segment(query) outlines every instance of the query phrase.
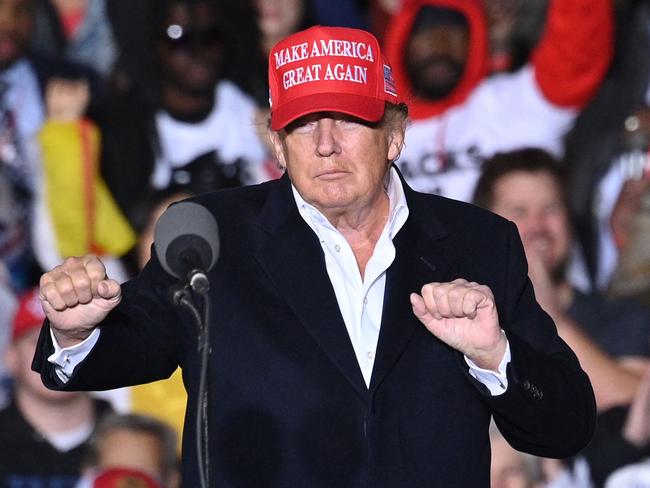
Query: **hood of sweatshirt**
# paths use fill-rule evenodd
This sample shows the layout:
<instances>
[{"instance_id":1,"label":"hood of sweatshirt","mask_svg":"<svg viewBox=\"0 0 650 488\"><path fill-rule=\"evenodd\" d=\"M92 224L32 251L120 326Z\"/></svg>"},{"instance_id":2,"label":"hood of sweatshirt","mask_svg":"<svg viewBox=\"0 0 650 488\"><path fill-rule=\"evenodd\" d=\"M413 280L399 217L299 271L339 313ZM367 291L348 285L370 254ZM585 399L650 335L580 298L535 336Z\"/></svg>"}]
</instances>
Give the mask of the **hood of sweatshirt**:
<instances>
[{"instance_id":1,"label":"hood of sweatshirt","mask_svg":"<svg viewBox=\"0 0 650 488\"><path fill-rule=\"evenodd\" d=\"M409 107L410 117L415 120L436 116L450 108L463 102L486 75L488 68L488 37L487 24L482 1L478 0L406 0L402 8L390 21L384 42L384 50L393 70L394 78L401 98ZM406 70L406 47L419 10L427 6L458 10L467 20L469 33L468 56L463 74L457 85L446 97L436 100L429 100L416 96Z\"/></svg>"}]
</instances>

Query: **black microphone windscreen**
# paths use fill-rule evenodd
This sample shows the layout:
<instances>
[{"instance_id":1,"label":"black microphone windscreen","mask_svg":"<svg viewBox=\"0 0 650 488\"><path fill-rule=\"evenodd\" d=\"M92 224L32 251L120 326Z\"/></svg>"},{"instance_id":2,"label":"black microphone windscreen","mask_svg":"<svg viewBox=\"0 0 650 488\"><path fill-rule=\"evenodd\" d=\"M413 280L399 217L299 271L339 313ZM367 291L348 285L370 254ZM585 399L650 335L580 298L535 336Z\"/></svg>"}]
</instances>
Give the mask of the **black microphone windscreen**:
<instances>
[{"instance_id":1,"label":"black microphone windscreen","mask_svg":"<svg viewBox=\"0 0 650 488\"><path fill-rule=\"evenodd\" d=\"M182 277L188 270L188 263L201 267L203 271L209 271L215 264L219 254L219 238L217 222L212 213L203 206L192 202L179 202L170 206L161 216L156 224L154 238L156 254L163 268L173 276Z\"/></svg>"}]
</instances>

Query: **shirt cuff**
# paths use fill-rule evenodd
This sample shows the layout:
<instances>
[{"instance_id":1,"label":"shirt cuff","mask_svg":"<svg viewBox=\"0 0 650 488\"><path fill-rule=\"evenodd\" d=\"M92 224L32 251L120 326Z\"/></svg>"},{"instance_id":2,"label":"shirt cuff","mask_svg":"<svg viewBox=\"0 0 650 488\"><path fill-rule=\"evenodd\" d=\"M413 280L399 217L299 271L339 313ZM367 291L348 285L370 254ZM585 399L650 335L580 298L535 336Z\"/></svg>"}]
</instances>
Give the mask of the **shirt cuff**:
<instances>
[{"instance_id":1,"label":"shirt cuff","mask_svg":"<svg viewBox=\"0 0 650 488\"><path fill-rule=\"evenodd\" d=\"M73 373L76 366L84 360L95 345L99 338L100 332L100 328L95 328L87 338L82 342L73 346L62 348L56 339L51 327L50 334L54 348L54 353L47 358L49 362L53 364L55 368L55 372L60 380L64 383L67 383Z\"/></svg>"},{"instance_id":2,"label":"shirt cuff","mask_svg":"<svg viewBox=\"0 0 650 488\"><path fill-rule=\"evenodd\" d=\"M473 361L466 356L464 356L465 360L469 367L469 374L488 388L492 396L497 396L505 392L508 386L508 380L506 374L506 368L511 359L511 354L509 345L509 341L506 345L506 350L496 372L478 367Z\"/></svg>"}]
</instances>

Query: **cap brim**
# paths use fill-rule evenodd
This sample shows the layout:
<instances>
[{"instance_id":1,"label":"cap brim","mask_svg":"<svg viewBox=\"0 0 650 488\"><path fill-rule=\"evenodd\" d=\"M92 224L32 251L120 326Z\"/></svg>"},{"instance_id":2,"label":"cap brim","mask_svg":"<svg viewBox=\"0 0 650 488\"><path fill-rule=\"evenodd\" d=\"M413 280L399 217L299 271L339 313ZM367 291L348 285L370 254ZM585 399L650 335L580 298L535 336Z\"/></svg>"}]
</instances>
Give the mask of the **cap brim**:
<instances>
[{"instance_id":1,"label":"cap brim","mask_svg":"<svg viewBox=\"0 0 650 488\"><path fill-rule=\"evenodd\" d=\"M385 100L356 94L330 93L318 93L295 98L278 107L271 114L271 128L276 131L285 127L290 123L303 116L318 112L338 112L353 116L369 122L379 121L383 116L385 108Z\"/></svg>"}]
</instances>

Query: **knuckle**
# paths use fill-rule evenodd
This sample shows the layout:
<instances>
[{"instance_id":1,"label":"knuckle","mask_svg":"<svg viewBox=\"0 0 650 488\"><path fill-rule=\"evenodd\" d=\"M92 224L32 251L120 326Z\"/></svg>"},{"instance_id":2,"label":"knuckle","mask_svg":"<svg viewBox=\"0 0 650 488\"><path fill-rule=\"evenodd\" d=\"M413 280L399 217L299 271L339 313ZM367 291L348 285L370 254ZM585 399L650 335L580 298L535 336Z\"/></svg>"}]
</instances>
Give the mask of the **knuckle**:
<instances>
[{"instance_id":1,"label":"knuckle","mask_svg":"<svg viewBox=\"0 0 650 488\"><path fill-rule=\"evenodd\" d=\"M449 288L446 286L439 286L434 289L434 294L436 298L441 298L445 296L449 293Z\"/></svg>"},{"instance_id":2,"label":"knuckle","mask_svg":"<svg viewBox=\"0 0 650 488\"><path fill-rule=\"evenodd\" d=\"M480 285L476 287L476 290L482 293L487 296L491 297L492 296L492 292L490 288L488 286L484 285Z\"/></svg>"},{"instance_id":3,"label":"knuckle","mask_svg":"<svg viewBox=\"0 0 650 488\"><path fill-rule=\"evenodd\" d=\"M450 289L448 294L450 298L454 299L458 299L460 298L464 295L464 291L462 288L456 287L451 289Z\"/></svg>"},{"instance_id":4,"label":"knuckle","mask_svg":"<svg viewBox=\"0 0 650 488\"><path fill-rule=\"evenodd\" d=\"M102 265L101 267L90 267L86 270L89 280L94 280L98 281L103 279L106 275L105 269L104 269Z\"/></svg>"},{"instance_id":5,"label":"knuckle","mask_svg":"<svg viewBox=\"0 0 650 488\"><path fill-rule=\"evenodd\" d=\"M42 288L52 283L53 278L52 277L51 272L47 272L47 273L42 274L39 280L39 287Z\"/></svg>"},{"instance_id":6,"label":"knuckle","mask_svg":"<svg viewBox=\"0 0 650 488\"><path fill-rule=\"evenodd\" d=\"M84 275L80 275L75 277L74 279L74 283L73 283L75 288L89 288L91 285L91 281L89 276L85 274Z\"/></svg>"},{"instance_id":7,"label":"knuckle","mask_svg":"<svg viewBox=\"0 0 650 488\"><path fill-rule=\"evenodd\" d=\"M72 280L68 277L66 277L58 280L56 284L58 290L59 290L60 294L64 295L69 294L74 292L74 288Z\"/></svg>"},{"instance_id":8,"label":"knuckle","mask_svg":"<svg viewBox=\"0 0 650 488\"><path fill-rule=\"evenodd\" d=\"M48 283L41 283L39 287L41 296L43 296L49 299L52 295L53 293L56 289L55 285L51 282L46 282Z\"/></svg>"}]
</instances>

